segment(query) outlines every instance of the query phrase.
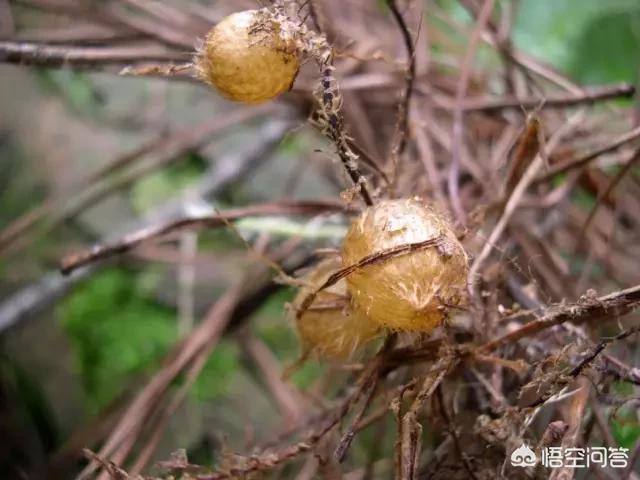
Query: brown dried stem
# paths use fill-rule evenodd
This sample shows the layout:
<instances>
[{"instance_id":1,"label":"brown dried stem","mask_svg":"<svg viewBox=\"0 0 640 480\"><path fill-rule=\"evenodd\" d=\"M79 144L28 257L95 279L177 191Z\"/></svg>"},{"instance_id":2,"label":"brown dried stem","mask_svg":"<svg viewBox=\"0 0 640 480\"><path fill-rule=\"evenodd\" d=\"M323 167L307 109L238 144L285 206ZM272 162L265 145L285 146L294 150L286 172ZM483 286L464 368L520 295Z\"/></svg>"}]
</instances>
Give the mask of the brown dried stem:
<instances>
[{"instance_id":1,"label":"brown dried stem","mask_svg":"<svg viewBox=\"0 0 640 480\"><path fill-rule=\"evenodd\" d=\"M510 96L505 96L493 99L479 98L468 98L463 101L462 106L463 111L467 112L478 111L488 113L493 113L508 109L513 109L517 110L538 108L542 109L563 108L619 98L625 98L632 97L635 93L635 86L624 83L622 84L593 87L585 89L580 93L557 94L546 97L531 97L521 98Z\"/></svg>"},{"instance_id":2,"label":"brown dried stem","mask_svg":"<svg viewBox=\"0 0 640 480\"><path fill-rule=\"evenodd\" d=\"M571 160L551 166L546 172L533 182L537 184L549 180L559 174L566 173L573 170L585 167L590 163L602 155L614 151L630 142L640 138L640 127L638 127L620 136L608 144L575 159Z\"/></svg>"},{"instance_id":3,"label":"brown dried stem","mask_svg":"<svg viewBox=\"0 0 640 480\"><path fill-rule=\"evenodd\" d=\"M61 261L61 273L68 274L79 268L94 262L125 253L145 242L172 233L186 229L209 228L218 228L226 226L229 222L248 217L257 216L288 215L317 215L326 213L350 211L339 202L333 201L280 201L227 210L224 214L217 214L185 218L167 223L154 225L132 233L113 243L95 246L86 251L68 255Z\"/></svg>"},{"instance_id":4,"label":"brown dried stem","mask_svg":"<svg viewBox=\"0 0 640 480\"><path fill-rule=\"evenodd\" d=\"M448 185L452 208L458 221L464 226L466 222L466 216L459 195L459 182L462 145L464 140L464 118L462 105L467 92L476 50L483 30L491 14L495 0L485 0L468 43L468 47L462 62L460 77L457 84L453 117L453 124L451 138L451 145L452 151L448 177Z\"/></svg>"},{"instance_id":5,"label":"brown dried stem","mask_svg":"<svg viewBox=\"0 0 640 480\"><path fill-rule=\"evenodd\" d=\"M367 389L366 393L364 395L365 399L361 407L355 416L349 428L341 438L334 452L334 456L337 461L340 462L344 461L349 448L355 436L356 430L362 421L365 414L375 395L378 384L378 378L376 377L371 382Z\"/></svg>"},{"instance_id":6,"label":"brown dried stem","mask_svg":"<svg viewBox=\"0 0 640 480\"><path fill-rule=\"evenodd\" d=\"M444 356L430 369L425 378L409 409L402 418L400 429L400 480L416 480L419 468L419 461L421 450L421 441L422 427L418 419L419 414L424 404L434 393L446 375L449 370L453 367L454 359L449 356Z\"/></svg>"},{"instance_id":7,"label":"brown dried stem","mask_svg":"<svg viewBox=\"0 0 640 480\"><path fill-rule=\"evenodd\" d=\"M220 471L200 476L198 480L223 480L243 476L260 471L270 470L314 448L348 413L354 403L358 401L365 392L370 391L371 384L376 382L383 370L384 358L393 346L395 342L395 335L389 335L378 353L369 363L358 379L355 392L342 401L322 427L311 433L302 441L274 452L255 455L247 458L244 466L229 472Z\"/></svg>"},{"instance_id":8,"label":"brown dried stem","mask_svg":"<svg viewBox=\"0 0 640 480\"><path fill-rule=\"evenodd\" d=\"M633 287L596 298L590 298L586 297L575 303L559 303L546 308L542 317L528 323L516 330L505 334L479 347L479 352L488 352L536 334L551 327L565 322L582 323L606 316L611 317L618 317L640 306L640 284Z\"/></svg>"},{"instance_id":9,"label":"brown dried stem","mask_svg":"<svg viewBox=\"0 0 640 480\"><path fill-rule=\"evenodd\" d=\"M301 303L296 312L296 317L299 319L310 306L321 291L335 284L355 271L380 262L385 261L391 258L407 254L428 248L438 247L443 239L439 236L433 239L402 245L383 250L366 256L355 264L346 267L334 273L320 286L314 291L309 293Z\"/></svg>"},{"instance_id":10,"label":"brown dried stem","mask_svg":"<svg viewBox=\"0 0 640 480\"><path fill-rule=\"evenodd\" d=\"M631 157L609 183L606 188L601 193L600 191L594 205L590 211L578 235L577 245L581 244L585 236L587 231L604 199L610 198L611 195L615 188L640 160L640 148L633 153Z\"/></svg>"},{"instance_id":11,"label":"brown dried stem","mask_svg":"<svg viewBox=\"0 0 640 480\"><path fill-rule=\"evenodd\" d=\"M333 52L327 48L320 59L321 76L319 98L320 109L319 116L323 133L334 143L339 157L347 174L360 195L367 206L373 205L373 199L368 189L366 180L359 170L358 163L359 157L348 144L342 109L342 97L338 83L334 76Z\"/></svg>"},{"instance_id":12,"label":"brown dried stem","mask_svg":"<svg viewBox=\"0 0 640 480\"><path fill-rule=\"evenodd\" d=\"M11 63L23 65L33 65L47 67L96 67L106 65L124 65L142 62L183 62L189 60L189 55L171 52L152 46L108 47L92 47L60 46L8 41L0 41L0 63Z\"/></svg>"},{"instance_id":13,"label":"brown dried stem","mask_svg":"<svg viewBox=\"0 0 640 480\"><path fill-rule=\"evenodd\" d=\"M395 159L404 152L407 143L408 133L408 122L411 99L416 68L415 63L415 52L414 41L407 25L402 15L399 10L395 0L387 0L387 4L401 32L407 55L408 62L405 74L405 84L398 107L398 121L392 144L392 155Z\"/></svg>"}]
</instances>

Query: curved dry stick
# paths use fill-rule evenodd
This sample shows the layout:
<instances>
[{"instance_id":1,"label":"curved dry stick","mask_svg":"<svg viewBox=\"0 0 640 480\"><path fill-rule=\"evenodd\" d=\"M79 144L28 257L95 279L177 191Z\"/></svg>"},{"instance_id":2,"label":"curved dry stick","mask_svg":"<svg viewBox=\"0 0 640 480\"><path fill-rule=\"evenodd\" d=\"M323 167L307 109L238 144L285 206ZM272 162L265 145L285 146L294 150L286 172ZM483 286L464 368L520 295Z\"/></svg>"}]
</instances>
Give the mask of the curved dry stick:
<instances>
[{"instance_id":1,"label":"curved dry stick","mask_svg":"<svg viewBox=\"0 0 640 480\"><path fill-rule=\"evenodd\" d=\"M419 390L407 412L402 417L399 427L400 432L399 445L400 456L399 475L400 480L416 480L418 476L419 459L421 451L422 437L422 426L417 418L425 402L431 397L447 374L455 365L457 361L453 356L448 355L441 358L429 371L422 383Z\"/></svg>"},{"instance_id":2,"label":"curved dry stick","mask_svg":"<svg viewBox=\"0 0 640 480\"><path fill-rule=\"evenodd\" d=\"M581 362L569 372L569 376L575 377L579 375L587 365L597 358L605 349L610 344L626 338L636 333L640 332L640 326L636 326L622 331L613 337L603 338Z\"/></svg>"},{"instance_id":3,"label":"curved dry stick","mask_svg":"<svg viewBox=\"0 0 640 480\"><path fill-rule=\"evenodd\" d=\"M174 221L151 226L132 233L113 243L95 246L88 250L68 255L62 260L60 269L63 274L68 274L81 267L97 261L106 259L126 252L149 240L188 228L217 228L225 226L231 221L253 216L288 215L314 215L331 212L344 212L349 210L338 201L302 201L298 202L286 201L280 201L227 210L224 214L218 214L203 216L189 217Z\"/></svg>"},{"instance_id":4,"label":"curved dry stick","mask_svg":"<svg viewBox=\"0 0 640 480\"><path fill-rule=\"evenodd\" d=\"M408 134L408 118L411 98L415 76L415 52L414 41L406 23L396 4L395 0L387 0L387 4L401 32L407 53L408 59L408 65L405 77L405 88L398 106L398 122L392 145L392 156L396 157L403 153L406 146Z\"/></svg>"},{"instance_id":5,"label":"curved dry stick","mask_svg":"<svg viewBox=\"0 0 640 480\"><path fill-rule=\"evenodd\" d=\"M600 194L598 196L594 205L588 215L584 223L578 236L578 239L576 243L577 247L580 247L588 229L598 210L604 198L608 198L614 189L640 160L640 149L637 149L621 170L616 175L610 182L605 190Z\"/></svg>"},{"instance_id":6,"label":"curved dry stick","mask_svg":"<svg viewBox=\"0 0 640 480\"><path fill-rule=\"evenodd\" d=\"M492 250L506 228L511 218L527 189L532 183L544 163L544 158L547 158L564 136L576 126L584 116L584 111L581 110L573 115L566 124L556 131L547 144L531 163L525 171L509 197L502 213L481 251L475 259L470 268L468 278L469 278L468 287L469 293L473 299L478 297L475 295L476 281L476 277L480 271L484 262L489 256Z\"/></svg>"},{"instance_id":7,"label":"curved dry stick","mask_svg":"<svg viewBox=\"0 0 640 480\"><path fill-rule=\"evenodd\" d=\"M370 265L378 263L388 259L428 248L440 246L443 238L441 235L424 241L405 244L380 251L366 256L356 263L339 270L334 273L320 286L315 291L311 292L304 298L296 312L296 318L300 319L303 314L307 311L319 293L325 289L335 284L355 271Z\"/></svg>"},{"instance_id":8,"label":"curved dry stick","mask_svg":"<svg viewBox=\"0 0 640 480\"><path fill-rule=\"evenodd\" d=\"M490 16L495 2L495 0L485 0L477 20L476 25L469 40L469 45L465 54L461 68L460 80L457 84L453 117L452 138L452 149L451 164L449 169L448 182L449 193L451 204L457 219L463 226L466 225L466 216L461 203L459 195L460 158L464 132L463 115L463 101L467 91L472 67L472 63L481 35Z\"/></svg>"},{"instance_id":9,"label":"curved dry stick","mask_svg":"<svg viewBox=\"0 0 640 480\"><path fill-rule=\"evenodd\" d=\"M538 184L546 181L561 173L566 173L572 170L586 166L592 161L602 155L613 151L630 142L640 138L640 126L639 126L615 139L610 143L601 147L578 158L554 165L549 168L547 172L538 178L534 180L533 184Z\"/></svg>"}]
</instances>

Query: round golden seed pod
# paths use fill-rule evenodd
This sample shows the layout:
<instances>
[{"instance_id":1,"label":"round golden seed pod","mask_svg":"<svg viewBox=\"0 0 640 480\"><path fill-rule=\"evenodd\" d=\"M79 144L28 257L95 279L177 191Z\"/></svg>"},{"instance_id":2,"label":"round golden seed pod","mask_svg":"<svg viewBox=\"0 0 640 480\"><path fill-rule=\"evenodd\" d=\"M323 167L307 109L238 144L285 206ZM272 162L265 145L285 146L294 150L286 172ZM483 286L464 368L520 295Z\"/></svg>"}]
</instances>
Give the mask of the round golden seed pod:
<instances>
[{"instance_id":1,"label":"round golden seed pod","mask_svg":"<svg viewBox=\"0 0 640 480\"><path fill-rule=\"evenodd\" d=\"M227 99L248 103L259 103L273 98L291 88L297 74L300 62L293 33L284 30L267 9L236 12L226 17L210 30L194 61L198 77L216 88Z\"/></svg>"},{"instance_id":2,"label":"round golden seed pod","mask_svg":"<svg viewBox=\"0 0 640 480\"><path fill-rule=\"evenodd\" d=\"M446 318L448 306L459 305L467 287L468 259L465 251L445 218L418 198L383 201L367 209L353 221L343 242L342 255L344 267L353 265L365 257L395 247L442 237L440 247L428 247L393 257L386 258L357 270L347 277L347 285L355 310L361 312L382 327L394 330L430 332Z\"/></svg>"},{"instance_id":3,"label":"round golden seed pod","mask_svg":"<svg viewBox=\"0 0 640 480\"><path fill-rule=\"evenodd\" d=\"M346 359L352 356L358 349L378 335L380 328L361 314L352 310L348 295L345 281L342 280L318 293L313 302L295 322L298 335L302 345L303 356L312 355L318 357L333 359ZM330 275L342 268L339 259L329 259L320 263L303 278L306 285L300 289L293 302L293 315L308 295L313 292L327 280Z\"/></svg>"}]
</instances>

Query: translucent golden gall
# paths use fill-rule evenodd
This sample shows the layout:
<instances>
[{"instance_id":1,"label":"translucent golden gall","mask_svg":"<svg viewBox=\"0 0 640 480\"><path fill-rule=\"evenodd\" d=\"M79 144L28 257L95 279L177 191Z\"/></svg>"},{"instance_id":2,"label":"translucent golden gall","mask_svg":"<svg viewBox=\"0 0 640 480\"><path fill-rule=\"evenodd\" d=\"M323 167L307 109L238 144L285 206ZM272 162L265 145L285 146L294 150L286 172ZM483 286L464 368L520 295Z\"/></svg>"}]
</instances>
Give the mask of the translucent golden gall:
<instances>
[{"instance_id":1,"label":"translucent golden gall","mask_svg":"<svg viewBox=\"0 0 640 480\"><path fill-rule=\"evenodd\" d=\"M198 78L215 87L223 96L232 100L248 103L259 103L273 98L291 88L299 68L299 58L292 32L285 32L267 9L236 12L226 17L210 30L206 37L204 44L196 56L195 61Z\"/></svg>"},{"instance_id":2,"label":"translucent golden gall","mask_svg":"<svg viewBox=\"0 0 640 480\"><path fill-rule=\"evenodd\" d=\"M361 347L370 340L378 335L379 327L351 309L345 281L341 280L334 285L318 293L310 307L296 321L296 329L302 345L303 356L312 355L317 357L337 359L346 359L350 357ZM300 289L293 303L294 313L308 295L325 282L330 275L341 268L340 260L333 259L320 262L303 280L308 285Z\"/></svg>"},{"instance_id":3,"label":"translucent golden gall","mask_svg":"<svg viewBox=\"0 0 640 480\"><path fill-rule=\"evenodd\" d=\"M353 265L365 257L398 246L426 241L440 237L443 241L440 247L416 250L399 256L387 258L355 271L347 277L347 284L355 310L360 311L380 326L394 330L430 332L445 319L449 307L460 303L466 289L468 266L467 255L444 217L419 199L384 200L369 208L353 221L344 240L342 254L344 266Z\"/></svg>"}]
</instances>

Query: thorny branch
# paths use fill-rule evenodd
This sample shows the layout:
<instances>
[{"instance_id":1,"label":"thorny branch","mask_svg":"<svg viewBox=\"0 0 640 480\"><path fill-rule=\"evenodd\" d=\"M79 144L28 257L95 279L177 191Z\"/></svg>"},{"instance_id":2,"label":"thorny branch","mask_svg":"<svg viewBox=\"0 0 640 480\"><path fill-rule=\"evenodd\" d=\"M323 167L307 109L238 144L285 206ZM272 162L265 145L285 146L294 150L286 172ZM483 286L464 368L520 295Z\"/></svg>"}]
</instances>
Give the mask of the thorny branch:
<instances>
[{"instance_id":1,"label":"thorny branch","mask_svg":"<svg viewBox=\"0 0 640 480\"><path fill-rule=\"evenodd\" d=\"M319 116L321 121L321 125L326 136L335 144L338 155L344 167L354 186L358 191L367 207L373 205L373 199L368 189L366 179L360 172L358 166L358 155L350 148L345 131L344 119L342 111L342 98L337 81L334 76L333 53L330 49L321 56L321 78L320 82L321 88L318 94L320 106Z\"/></svg>"}]
</instances>

